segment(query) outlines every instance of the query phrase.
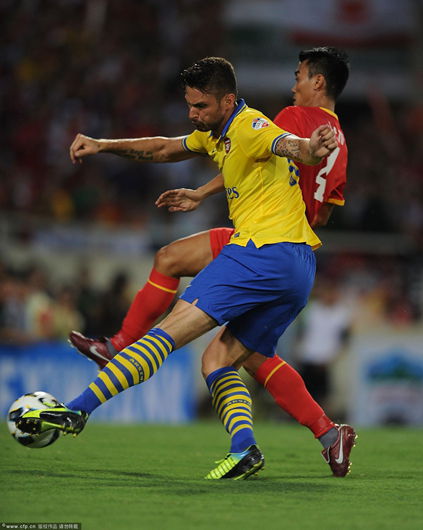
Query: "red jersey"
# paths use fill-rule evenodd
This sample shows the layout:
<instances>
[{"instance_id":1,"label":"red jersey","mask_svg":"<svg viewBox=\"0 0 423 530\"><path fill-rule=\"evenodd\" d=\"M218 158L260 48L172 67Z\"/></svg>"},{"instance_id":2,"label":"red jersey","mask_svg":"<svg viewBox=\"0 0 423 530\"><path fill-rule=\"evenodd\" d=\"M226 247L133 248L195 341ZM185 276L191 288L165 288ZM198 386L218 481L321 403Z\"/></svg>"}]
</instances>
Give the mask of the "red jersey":
<instances>
[{"instance_id":1,"label":"red jersey","mask_svg":"<svg viewBox=\"0 0 423 530\"><path fill-rule=\"evenodd\" d=\"M342 206L345 202L343 192L346 181L346 172L348 152L345 140L337 115L333 112L322 107L289 106L282 110L273 121L278 126L300 137L309 138L314 130L320 125L329 124L334 130L338 143L338 147L318 165L310 166L295 162L300 171L300 185L306 207L306 214L308 221L312 222L322 203L326 202Z\"/></svg>"}]
</instances>

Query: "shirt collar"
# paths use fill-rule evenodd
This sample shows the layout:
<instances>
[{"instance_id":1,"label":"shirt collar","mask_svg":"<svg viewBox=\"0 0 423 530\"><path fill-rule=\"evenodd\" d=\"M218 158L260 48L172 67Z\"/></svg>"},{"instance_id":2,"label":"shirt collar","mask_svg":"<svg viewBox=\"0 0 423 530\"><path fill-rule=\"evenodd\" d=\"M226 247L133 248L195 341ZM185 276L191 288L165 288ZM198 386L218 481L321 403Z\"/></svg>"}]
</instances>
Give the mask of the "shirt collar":
<instances>
[{"instance_id":1,"label":"shirt collar","mask_svg":"<svg viewBox=\"0 0 423 530\"><path fill-rule=\"evenodd\" d=\"M318 107L322 110L326 112L331 115L337 119L338 119L338 118L337 114L329 109L328 109L324 107Z\"/></svg>"},{"instance_id":2,"label":"shirt collar","mask_svg":"<svg viewBox=\"0 0 423 530\"><path fill-rule=\"evenodd\" d=\"M241 99L237 100L237 105L233 112L225 124L225 125L221 133L219 138L222 139L226 136L228 130L231 124L237 115L244 110L247 106L244 99L240 98ZM210 135L213 136L213 134L211 131Z\"/></svg>"}]
</instances>

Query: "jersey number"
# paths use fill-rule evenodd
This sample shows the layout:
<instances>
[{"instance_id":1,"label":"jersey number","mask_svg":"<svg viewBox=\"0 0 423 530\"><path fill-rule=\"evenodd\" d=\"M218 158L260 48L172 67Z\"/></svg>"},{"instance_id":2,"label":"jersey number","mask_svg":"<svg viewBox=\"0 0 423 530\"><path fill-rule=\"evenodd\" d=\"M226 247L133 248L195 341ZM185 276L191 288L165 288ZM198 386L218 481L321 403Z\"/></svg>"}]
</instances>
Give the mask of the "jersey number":
<instances>
[{"instance_id":1,"label":"jersey number","mask_svg":"<svg viewBox=\"0 0 423 530\"><path fill-rule=\"evenodd\" d=\"M326 187L326 177L332 169L335 163L337 157L340 151L340 147L338 147L327 157L325 166L321 168L316 177L317 188L314 194L314 199L320 202L324 202L324 195Z\"/></svg>"}]
</instances>

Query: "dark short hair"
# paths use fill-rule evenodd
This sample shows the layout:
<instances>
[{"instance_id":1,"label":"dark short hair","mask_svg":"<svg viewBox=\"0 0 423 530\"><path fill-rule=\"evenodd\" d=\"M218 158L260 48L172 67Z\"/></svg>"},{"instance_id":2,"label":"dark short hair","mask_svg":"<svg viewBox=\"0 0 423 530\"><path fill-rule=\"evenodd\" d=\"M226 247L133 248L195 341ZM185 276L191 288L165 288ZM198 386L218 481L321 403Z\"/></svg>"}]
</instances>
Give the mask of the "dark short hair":
<instances>
[{"instance_id":1,"label":"dark short hair","mask_svg":"<svg viewBox=\"0 0 423 530\"><path fill-rule=\"evenodd\" d=\"M307 50L302 50L299 54L299 62L307 61L309 68L309 73L310 77L317 74L321 74L325 77L327 89L327 95L336 100L343 90L348 80L350 67L348 55L342 50L332 47L317 47Z\"/></svg>"},{"instance_id":2,"label":"dark short hair","mask_svg":"<svg viewBox=\"0 0 423 530\"><path fill-rule=\"evenodd\" d=\"M206 93L214 94L219 99L229 93L237 95L237 82L233 66L230 62L223 58L219 57L207 57L198 61L188 68L182 71L181 78L184 87L188 86L199 90Z\"/></svg>"}]
</instances>

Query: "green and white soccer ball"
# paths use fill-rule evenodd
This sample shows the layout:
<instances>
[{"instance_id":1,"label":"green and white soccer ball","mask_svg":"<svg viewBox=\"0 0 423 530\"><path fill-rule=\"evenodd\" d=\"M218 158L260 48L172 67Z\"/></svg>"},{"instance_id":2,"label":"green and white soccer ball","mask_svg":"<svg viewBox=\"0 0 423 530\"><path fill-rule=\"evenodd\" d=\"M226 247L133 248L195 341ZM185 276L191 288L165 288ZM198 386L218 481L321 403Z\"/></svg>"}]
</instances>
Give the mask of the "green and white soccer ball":
<instances>
[{"instance_id":1,"label":"green and white soccer ball","mask_svg":"<svg viewBox=\"0 0 423 530\"><path fill-rule=\"evenodd\" d=\"M46 409L59 406L61 405L55 397L48 393L40 391L26 394L18 398L11 406L8 412L7 419L7 423L10 433L16 441L25 446L31 448L42 448L52 444L59 438L61 431L53 428L39 434L31 434L25 433L16 428L16 422L24 413L34 409Z\"/></svg>"}]
</instances>

